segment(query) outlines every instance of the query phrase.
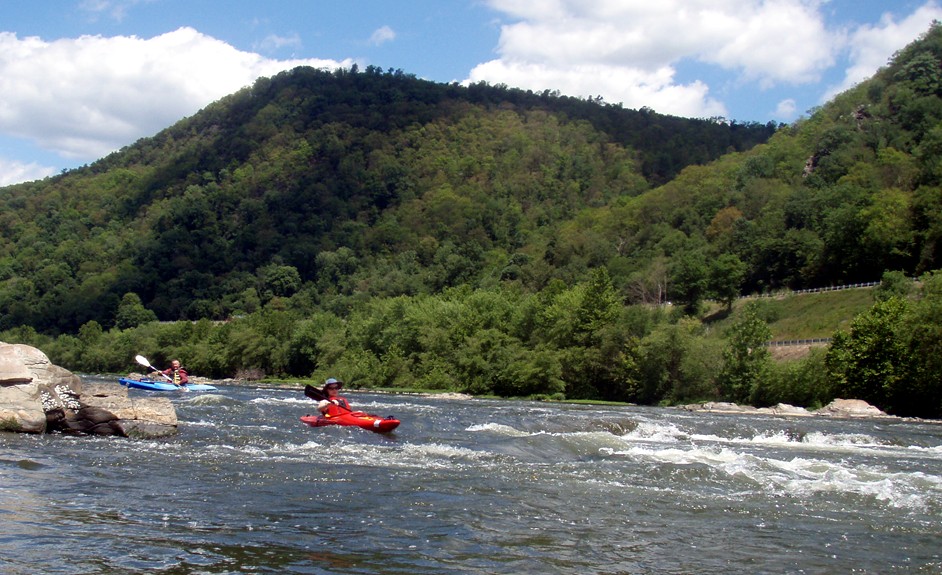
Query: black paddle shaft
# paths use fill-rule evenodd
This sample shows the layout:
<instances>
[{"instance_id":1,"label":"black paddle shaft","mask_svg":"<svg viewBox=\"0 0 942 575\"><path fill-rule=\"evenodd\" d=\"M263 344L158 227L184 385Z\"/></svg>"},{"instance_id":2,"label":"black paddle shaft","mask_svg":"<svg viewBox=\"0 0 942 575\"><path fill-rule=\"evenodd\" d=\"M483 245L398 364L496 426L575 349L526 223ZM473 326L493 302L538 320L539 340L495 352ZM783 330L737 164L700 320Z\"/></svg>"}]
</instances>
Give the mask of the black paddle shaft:
<instances>
[{"instance_id":1,"label":"black paddle shaft","mask_svg":"<svg viewBox=\"0 0 942 575\"><path fill-rule=\"evenodd\" d=\"M305 389L305 395L311 399L320 400L326 400L331 401L330 398L323 393L315 387L310 385L311 384L306 384ZM348 413L354 413L349 407L345 407L342 405L338 405L339 408L344 410Z\"/></svg>"}]
</instances>

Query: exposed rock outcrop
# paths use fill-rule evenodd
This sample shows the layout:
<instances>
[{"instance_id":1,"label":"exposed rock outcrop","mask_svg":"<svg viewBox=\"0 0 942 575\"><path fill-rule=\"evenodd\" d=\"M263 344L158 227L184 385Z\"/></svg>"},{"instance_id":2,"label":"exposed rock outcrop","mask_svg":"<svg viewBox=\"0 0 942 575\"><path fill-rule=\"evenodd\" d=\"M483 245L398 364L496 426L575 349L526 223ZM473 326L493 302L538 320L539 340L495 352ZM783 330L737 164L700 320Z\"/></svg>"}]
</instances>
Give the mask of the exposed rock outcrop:
<instances>
[{"instance_id":1,"label":"exposed rock outcrop","mask_svg":"<svg viewBox=\"0 0 942 575\"><path fill-rule=\"evenodd\" d=\"M874 406L862 400L850 399L835 399L826 406L819 409L813 413L823 415L829 415L839 417L891 417L886 413Z\"/></svg>"},{"instance_id":2,"label":"exposed rock outcrop","mask_svg":"<svg viewBox=\"0 0 942 575\"><path fill-rule=\"evenodd\" d=\"M166 398L130 398L126 388L116 383L83 383L80 378L67 370L51 363L43 352L29 345L0 343L0 431L13 431L31 433L47 433L56 432L99 435L116 435L128 437L159 437L176 433L178 422L173 404Z\"/></svg>"}]
</instances>

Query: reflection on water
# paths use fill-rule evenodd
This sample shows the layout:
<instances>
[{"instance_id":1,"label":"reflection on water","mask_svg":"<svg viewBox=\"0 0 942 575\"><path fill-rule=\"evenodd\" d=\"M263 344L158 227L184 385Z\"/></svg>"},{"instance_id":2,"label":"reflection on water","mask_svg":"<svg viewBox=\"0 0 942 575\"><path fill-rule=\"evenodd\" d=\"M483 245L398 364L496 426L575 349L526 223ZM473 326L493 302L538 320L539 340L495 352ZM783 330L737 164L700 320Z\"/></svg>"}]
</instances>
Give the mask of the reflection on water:
<instances>
[{"instance_id":1,"label":"reflection on water","mask_svg":"<svg viewBox=\"0 0 942 575\"><path fill-rule=\"evenodd\" d=\"M301 391L223 386L218 393L173 397L181 424L179 436L158 440L0 435L0 571L7 573L577 573L942 573L942 426L889 420L850 421L698 414L669 409L583 406L348 393L358 410L396 415L404 424L387 436L349 427L309 428L297 420L314 409Z\"/></svg>"}]
</instances>

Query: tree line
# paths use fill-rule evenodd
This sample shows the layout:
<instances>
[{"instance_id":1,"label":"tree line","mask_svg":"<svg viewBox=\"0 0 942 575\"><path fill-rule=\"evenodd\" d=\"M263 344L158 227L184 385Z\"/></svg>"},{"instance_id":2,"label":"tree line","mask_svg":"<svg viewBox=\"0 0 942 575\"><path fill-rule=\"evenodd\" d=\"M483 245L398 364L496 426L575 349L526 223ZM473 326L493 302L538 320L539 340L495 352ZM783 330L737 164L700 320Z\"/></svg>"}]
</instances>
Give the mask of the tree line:
<instances>
[{"instance_id":1,"label":"tree line","mask_svg":"<svg viewBox=\"0 0 942 575\"><path fill-rule=\"evenodd\" d=\"M901 272L888 273L874 293L873 307L855 319L850 330L834 333L833 343L800 360L775 362L767 346L771 335L762 300L744 303L721 333L708 323L671 306L623 305L607 273L601 269L589 280L569 287L559 282L538 295L504 287L489 289L451 288L439 294L369 299L343 317L326 311L300 313L288 300L227 322L157 322L133 295L123 299L119 315L126 325L106 330L92 320L75 335L46 336L22 327L0 333L0 340L29 343L45 350L54 362L87 373L122 373L138 369L132 358L141 352L161 365L179 357L194 374L216 378L320 379L340 373L353 387L442 390L482 395L544 399L598 399L646 404L675 404L719 400L764 406L786 403L815 409L838 397L861 398L896 415L942 417L942 388L939 347L942 340L942 273L927 273L917 286Z\"/></svg>"}]
</instances>

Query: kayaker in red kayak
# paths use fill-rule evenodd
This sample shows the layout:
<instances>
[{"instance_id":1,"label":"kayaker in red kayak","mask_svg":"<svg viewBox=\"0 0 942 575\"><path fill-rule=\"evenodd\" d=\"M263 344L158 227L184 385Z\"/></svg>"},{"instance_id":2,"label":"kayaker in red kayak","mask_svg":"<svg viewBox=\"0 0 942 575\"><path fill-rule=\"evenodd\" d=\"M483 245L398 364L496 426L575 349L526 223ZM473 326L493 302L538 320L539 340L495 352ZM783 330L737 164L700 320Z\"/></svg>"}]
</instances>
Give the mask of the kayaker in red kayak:
<instances>
[{"instance_id":1,"label":"kayaker in red kayak","mask_svg":"<svg viewBox=\"0 0 942 575\"><path fill-rule=\"evenodd\" d=\"M322 393L328 397L319 401L317 405L319 411L327 417L333 417L345 413L349 413L351 409L347 400L339 395L339 390L343 387L343 382L333 378L328 378L325 382Z\"/></svg>"},{"instance_id":2,"label":"kayaker in red kayak","mask_svg":"<svg viewBox=\"0 0 942 575\"><path fill-rule=\"evenodd\" d=\"M390 432L400 425L400 421L392 417L382 417L358 411L352 411L346 399L337 394L344 384L337 379L329 378L321 390L311 385L306 385L304 392L307 397L318 401L317 407L321 414L317 416L305 415L300 418L302 422L313 427L334 426L354 426L380 433Z\"/></svg>"}]
</instances>

